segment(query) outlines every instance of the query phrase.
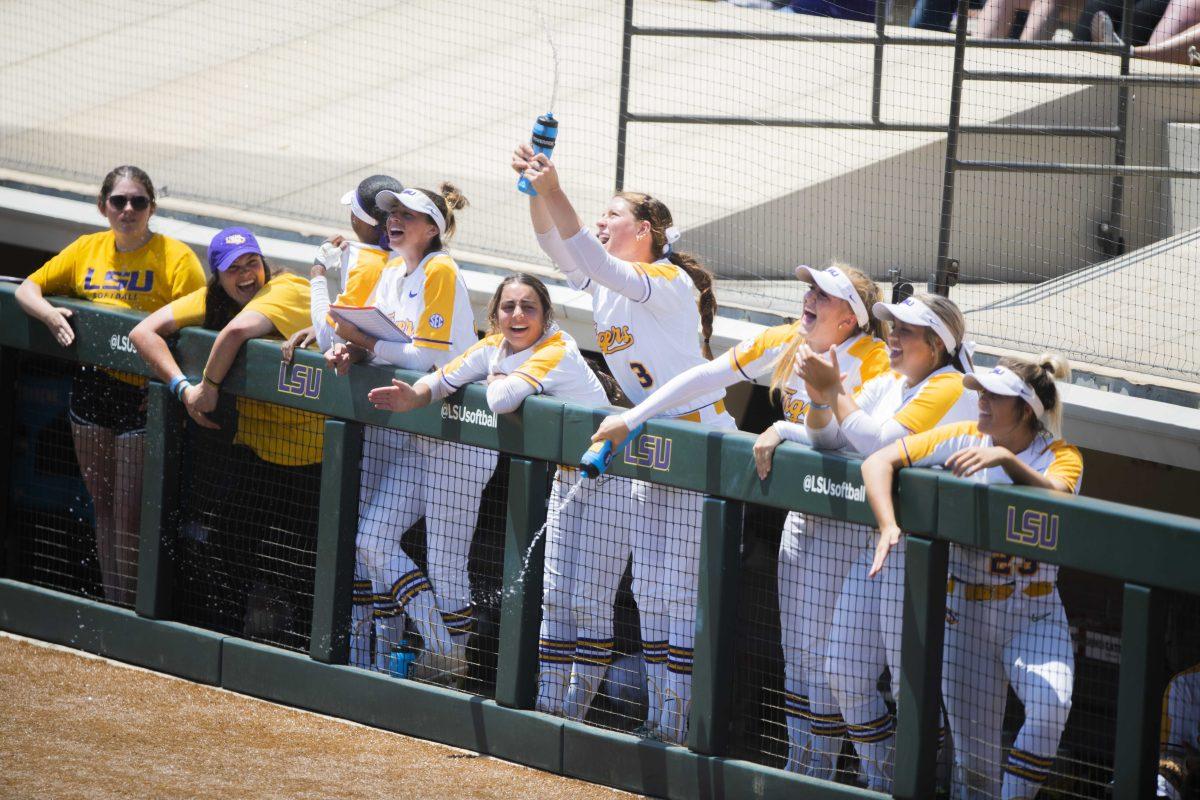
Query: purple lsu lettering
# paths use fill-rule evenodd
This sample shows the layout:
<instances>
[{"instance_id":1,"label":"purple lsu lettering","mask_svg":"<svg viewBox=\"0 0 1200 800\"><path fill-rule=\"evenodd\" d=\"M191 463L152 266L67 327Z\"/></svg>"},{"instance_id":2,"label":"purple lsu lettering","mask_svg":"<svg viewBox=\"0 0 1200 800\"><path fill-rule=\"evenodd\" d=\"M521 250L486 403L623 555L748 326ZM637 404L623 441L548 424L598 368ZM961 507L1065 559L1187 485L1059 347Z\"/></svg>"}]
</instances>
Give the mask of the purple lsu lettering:
<instances>
[{"instance_id":1,"label":"purple lsu lettering","mask_svg":"<svg viewBox=\"0 0 1200 800\"><path fill-rule=\"evenodd\" d=\"M1059 524L1059 516L1030 509L1024 511L1018 518L1016 506L1008 506L1006 513L1006 541L1052 551L1057 548ZM1039 563L1035 560L999 553L992 553L988 570L993 574L1008 577L1013 575L1014 570L1021 575L1028 577L1035 575L1039 569Z\"/></svg>"},{"instance_id":2,"label":"purple lsu lettering","mask_svg":"<svg viewBox=\"0 0 1200 800\"><path fill-rule=\"evenodd\" d=\"M96 270L89 268L85 274L82 288L86 291L123 291L144 293L152 291L154 282L154 272L150 270L119 271L109 270L105 271L103 277L99 283L94 282Z\"/></svg>"},{"instance_id":3,"label":"purple lsu lettering","mask_svg":"<svg viewBox=\"0 0 1200 800\"><path fill-rule=\"evenodd\" d=\"M280 361L277 390L282 393L314 399L319 398L323 371L321 368L297 364L290 365L286 362Z\"/></svg>"},{"instance_id":4,"label":"purple lsu lettering","mask_svg":"<svg viewBox=\"0 0 1200 800\"><path fill-rule=\"evenodd\" d=\"M1057 549L1059 526L1059 516L1030 509L1022 513L1018 524L1017 510L1015 506L1008 506L1006 514L1006 541L1052 551Z\"/></svg>"},{"instance_id":5,"label":"purple lsu lettering","mask_svg":"<svg viewBox=\"0 0 1200 800\"><path fill-rule=\"evenodd\" d=\"M629 326L615 326L603 331L597 331L597 344L603 354L611 354L632 347L635 341L633 336L629 330Z\"/></svg>"},{"instance_id":6,"label":"purple lsu lettering","mask_svg":"<svg viewBox=\"0 0 1200 800\"><path fill-rule=\"evenodd\" d=\"M670 469L672 440L666 437L644 434L627 446L623 452L623 460L625 464L637 467L645 467L660 471L666 471Z\"/></svg>"},{"instance_id":7,"label":"purple lsu lettering","mask_svg":"<svg viewBox=\"0 0 1200 800\"><path fill-rule=\"evenodd\" d=\"M809 401L794 397L797 393L796 389L784 389L783 409L785 417L788 422L799 423L803 422L807 414L809 407Z\"/></svg>"}]
</instances>

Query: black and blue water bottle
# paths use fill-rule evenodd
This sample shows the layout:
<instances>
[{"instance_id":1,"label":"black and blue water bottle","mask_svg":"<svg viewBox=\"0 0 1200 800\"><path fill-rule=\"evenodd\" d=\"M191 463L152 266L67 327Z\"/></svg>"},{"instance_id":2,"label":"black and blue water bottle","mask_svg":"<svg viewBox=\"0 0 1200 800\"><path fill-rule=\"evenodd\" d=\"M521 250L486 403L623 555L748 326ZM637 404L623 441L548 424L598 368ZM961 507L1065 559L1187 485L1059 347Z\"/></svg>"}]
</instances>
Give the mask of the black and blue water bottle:
<instances>
[{"instance_id":1,"label":"black and blue water bottle","mask_svg":"<svg viewBox=\"0 0 1200 800\"><path fill-rule=\"evenodd\" d=\"M538 117L532 132L531 141L535 154L539 153L551 157L558 131L558 122L551 112L546 114ZM530 196L537 196L537 192L527 178L520 176L517 185L518 190Z\"/></svg>"},{"instance_id":2,"label":"black and blue water bottle","mask_svg":"<svg viewBox=\"0 0 1200 800\"><path fill-rule=\"evenodd\" d=\"M617 452L624 448L630 441L640 435L644 429L644 424L638 426L630 432L620 444L614 447L611 441L605 440L593 444L581 457L579 468L585 477L595 479L606 471Z\"/></svg>"}]
</instances>

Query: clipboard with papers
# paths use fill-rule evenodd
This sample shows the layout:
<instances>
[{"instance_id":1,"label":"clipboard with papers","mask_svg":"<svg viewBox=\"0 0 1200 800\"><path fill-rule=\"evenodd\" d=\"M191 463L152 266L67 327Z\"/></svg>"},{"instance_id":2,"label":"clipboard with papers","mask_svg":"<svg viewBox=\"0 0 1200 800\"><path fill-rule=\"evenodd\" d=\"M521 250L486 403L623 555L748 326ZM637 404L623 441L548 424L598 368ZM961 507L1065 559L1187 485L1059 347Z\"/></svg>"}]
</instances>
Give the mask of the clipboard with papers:
<instances>
[{"instance_id":1,"label":"clipboard with papers","mask_svg":"<svg viewBox=\"0 0 1200 800\"><path fill-rule=\"evenodd\" d=\"M400 329L391 318L375 306L360 307L333 304L329 308L329 314L337 322L348 322L374 338L384 341L400 343L411 343L411 337Z\"/></svg>"}]
</instances>

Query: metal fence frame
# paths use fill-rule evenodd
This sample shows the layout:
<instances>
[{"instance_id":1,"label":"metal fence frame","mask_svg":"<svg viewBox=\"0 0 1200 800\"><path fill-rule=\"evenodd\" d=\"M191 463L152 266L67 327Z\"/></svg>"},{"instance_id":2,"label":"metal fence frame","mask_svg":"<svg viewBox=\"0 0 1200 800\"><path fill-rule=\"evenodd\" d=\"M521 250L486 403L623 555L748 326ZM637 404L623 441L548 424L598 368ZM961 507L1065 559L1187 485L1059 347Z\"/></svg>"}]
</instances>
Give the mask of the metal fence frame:
<instances>
[{"instance_id":1,"label":"metal fence frame","mask_svg":"<svg viewBox=\"0 0 1200 800\"><path fill-rule=\"evenodd\" d=\"M947 134L936 262L928 280L929 290L946 296L957 280L957 263L950 255L956 174L961 171L991 171L1052 174L1104 175L1113 177L1109 218L1097 230L1097 247L1108 258L1124 253L1124 185L1125 177L1200 178L1200 170L1126 164L1130 86L1200 86L1200 78L1173 76L1135 75L1130 73L1131 51L1128 46L1113 44L967 38L969 0L957 0L954 39L928 36L896 37L886 33L886 0L875 0L875 21L872 35L776 32L634 25L635 0L625 0L624 11L615 180L615 191L624 190L629 123L714 125L942 133ZM695 38L785 42L873 45L872 98L869 119L818 119L634 113L629 109L632 51L637 37L664 38ZM1115 126L1033 125L1009 124L961 125L962 93L966 81L1000 81L1079 84L1113 84L1118 87ZM888 123L881 118L884 48L889 45L907 47L954 47L954 55L947 123ZM965 160L957 158L961 134L985 134L1102 138L1113 139L1112 164L1082 164ZM966 49L1044 50L1111 53L1120 55L1120 75L1070 75L1047 73L966 70ZM1120 37L1127 42L1133 11L1133 0L1124 0Z\"/></svg>"},{"instance_id":2,"label":"metal fence frame","mask_svg":"<svg viewBox=\"0 0 1200 800\"><path fill-rule=\"evenodd\" d=\"M235 689L478 749L508 758L645 793L682 797L699 792L717 796L735 784L830 798L878 795L727 758L732 710L729 693L734 667L739 552L743 503L755 503L857 522L874 521L865 502L800 489L818 478L861 485L858 461L786 444L778 450L770 480L760 482L752 469L754 436L671 421L650 422L645 435L671 441L672 460L666 471L616 460L614 473L705 493L692 721L686 749L666 747L533 712L541 571L536 563L522 584L520 557L546 513L547 477L555 463L573 463L605 412L535 396L514 414L496 415L494 428L443 409L487 410L485 391L474 385L430 408L402 415L376 411L366 400L366 391L397 375L411 381L417 374L361 365L341 380L330 375L315 398L286 391L285 370L325 371L320 355L300 351L292 368L282 364L277 341L250 341L221 388L228 393L327 415L311 647L307 657L178 625L171 620L180 444L185 414L163 384L151 382L136 615L91 602L86 621L114 631L78 633L81 601L21 585L14 578L14 538L8 535L0 578L0 627L44 635ZM1200 594L1200 520L1028 488L977 485L932 470L901 471L898 510L908 537L899 718L897 731L895 797L926 798L934 795L948 552L950 542L1028 556L1030 546L1006 538L1006 515L1031 511L1060 517L1057 550L1034 549L1037 559L1119 579L1125 583L1117 716L1114 797L1133 798L1148 794L1156 776L1164 631L1162 608L1167 590ZM346 663L362 424L380 425L499 450L511 456L504 581L496 703L337 666ZM42 325L19 311L11 286L0 286L0 376L15 381L13 350L150 374L123 339L139 316L69 300L53 300L74 310L75 345L61 349ZM174 351L187 374L200 374L215 336L191 327L182 332ZM0 438L11 440L14 422L11 392L0 400ZM0 518L9 518L7 458L0 470ZM488 737L486 721L499 714L511 737ZM210 658L218 650L216 673L195 668L196 657ZM377 700L403 695L406 705L379 709ZM69 625L56 617L64 604ZM714 774L731 783L713 787Z\"/></svg>"}]
</instances>

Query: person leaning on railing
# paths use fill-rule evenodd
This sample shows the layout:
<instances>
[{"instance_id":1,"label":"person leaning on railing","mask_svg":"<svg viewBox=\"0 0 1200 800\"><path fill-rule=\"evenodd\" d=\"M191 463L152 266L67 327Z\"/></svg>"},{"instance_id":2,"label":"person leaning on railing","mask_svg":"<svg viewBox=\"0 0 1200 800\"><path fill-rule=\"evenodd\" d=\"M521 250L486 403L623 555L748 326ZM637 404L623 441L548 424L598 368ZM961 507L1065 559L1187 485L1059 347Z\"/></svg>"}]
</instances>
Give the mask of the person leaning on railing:
<instances>
[{"instance_id":1,"label":"person leaning on railing","mask_svg":"<svg viewBox=\"0 0 1200 800\"><path fill-rule=\"evenodd\" d=\"M360 181L357 187L341 196L341 204L350 208L349 223L358 241L351 241L340 235L333 236L321 246L310 270L311 296L311 325L288 338L282 348L285 360L290 361L295 349L306 347L315 341L322 353L332 347L336 337L333 319L328 315L331 289L338 291L333 305L366 306L389 256L390 249L386 228L387 213L378 207L375 197L383 190L399 192L404 188L398 180L388 175L373 175Z\"/></svg>"},{"instance_id":2,"label":"person leaning on railing","mask_svg":"<svg viewBox=\"0 0 1200 800\"><path fill-rule=\"evenodd\" d=\"M333 319L329 316L331 287L342 286L334 304L361 308L370 304L391 254L387 225L388 212L379 207L377 199L382 191L403 192L404 188L397 179L384 175L371 175L341 197L341 204L350 207L349 223L359 241L354 244L337 235L322 245L310 271L312 326L296 333L281 346L284 360L291 361L296 347L305 347L314 340L323 353L344 340L336 334ZM387 669L392 647L400 645L406 615L412 620L424 642L437 642L439 632L447 650L449 644L427 576L399 545L391 549L389 574L400 576L377 594L365 560L357 557L352 602L350 664L357 667ZM401 462L418 454L411 447L406 450L388 444L411 441L410 435L373 426L364 427L363 481L360 490L360 530L371 530L381 522L393 528L405 521L391 517L392 500L376 478L398 468Z\"/></svg>"},{"instance_id":3,"label":"person leaning on railing","mask_svg":"<svg viewBox=\"0 0 1200 800\"><path fill-rule=\"evenodd\" d=\"M805 294L801 317L797 322L776 326L736 345L727 356L693 367L664 384L659 390L626 413L604 420L595 437L621 441L625 432L667 409L743 381L771 373L771 389L781 400L784 417L760 435L753 449L759 479L768 478L774 451L784 439L807 443L804 420L811 409L807 388L796 372L796 356L804 345L824 353L833 347L845 376L844 389L854 391L866 381L887 372L886 327L870 311L881 295L878 287L866 274L847 266L832 266L822 271L801 265L794 273L813 287ZM844 534L851 524L792 512L786 517L778 555L778 574L781 634L785 669L785 713L789 746L786 769L831 780L845 730L825 672L828 630L837 594L854 557L853 545Z\"/></svg>"},{"instance_id":4,"label":"person leaning on railing","mask_svg":"<svg viewBox=\"0 0 1200 800\"><path fill-rule=\"evenodd\" d=\"M622 574L629 552L623 541L614 545L606 535L613 511L622 507L629 495L628 480L609 476L583 483L566 509L562 503L580 477L575 467L558 466L547 512L542 615L542 640L564 628L578 631L578 647L560 652L538 676L538 710L583 720L613 655L613 606L618 585L589 576L592 569ZM497 414L515 412L529 395L539 394L593 407L608 403L607 393L570 336L555 324L548 290L538 278L518 273L506 277L495 290L488 307L489 334L441 369L410 386L400 381L373 390L368 397L379 408L401 412L423 407L455 392L468 383L486 381L488 407Z\"/></svg>"},{"instance_id":5,"label":"person leaning on railing","mask_svg":"<svg viewBox=\"0 0 1200 800\"><path fill-rule=\"evenodd\" d=\"M373 584L378 666L383 667L390 650L401 644L406 612L414 620L423 640L413 675L443 682L458 682L468 673L467 642L476 625L469 581L469 555L484 490L498 462L496 452L455 442L417 436L387 428L367 426L364 432L364 453L356 556ZM467 287L456 262L444 248L457 227L454 212L467 206L466 198L451 183L443 183L438 192L414 188L380 191L375 202L388 213L386 225L392 254L374 289L371 302L412 339L408 342L378 340L343 320L335 331L342 340L326 352L326 360L341 375L352 363L370 357L374 362L422 372L445 365L478 340ZM427 577L421 573L399 545L402 536L424 513L426 525ZM355 649L362 650L364 630L358 627ZM436 604L428 596L431 587Z\"/></svg>"},{"instance_id":6,"label":"person leaning on railing","mask_svg":"<svg viewBox=\"0 0 1200 800\"><path fill-rule=\"evenodd\" d=\"M561 185L553 162L522 143L512 156L511 167L529 180L539 194L529 201L532 220L539 244L562 272L571 286L591 294L599 348L623 393L636 403L682 371L711 359L710 342L716 305L711 276L693 256L673 248L679 234L667 205L646 193L622 192L612 197L597 224L597 235L586 230ZM632 550L633 595L638 606L649 697L647 717L640 733L681 743L685 739L690 705L700 545L701 494L641 481L633 481L627 546ZM716 388L689 405L663 410L677 419L733 429L736 424L724 408L724 391ZM571 650L572 641L566 639L543 642L543 669L550 665L547 659ZM595 569L593 579L619 583L621 574L602 575ZM609 553L615 550L622 532L612 525Z\"/></svg>"},{"instance_id":7,"label":"person leaning on railing","mask_svg":"<svg viewBox=\"0 0 1200 800\"><path fill-rule=\"evenodd\" d=\"M240 610L245 603L242 626L247 635L276 636L290 623L292 633L302 632L308 624L304 609L312 589L297 572L312 565L316 533L319 486L323 445L323 417L310 413L239 396L231 459L222 469L236 478L227 497L209 498L217 507L218 528L212 535L222 544L223 566L235 579L233 605ZM216 408L219 389L243 344L256 337L289 337L309 321L309 284L304 278L283 272L272 273L252 232L235 226L216 233L207 252L211 276L207 285L155 312L137 325L130 336L141 355L181 402L194 422L207 429L219 427L209 416ZM183 328L198 326L218 333L198 383L184 376L165 339Z\"/></svg>"},{"instance_id":8,"label":"person leaning on railing","mask_svg":"<svg viewBox=\"0 0 1200 800\"><path fill-rule=\"evenodd\" d=\"M940 425L977 419L977 405L974 393L965 389L961 376L971 371L970 353L974 346L964 340L967 323L954 302L933 294L919 294L896 304L875 303L873 315L892 324L887 339L892 370L866 382L858 393L845 392L841 381L842 369L835 349L825 355L803 345L798 356L799 372L815 405L804 419L813 448L847 452L866 456L907 435L926 431ZM876 547L873 527L852 526L859 553L839 592L829 635L827 676L871 789L891 794L895 721L876 686L885 666L889 669L893 697L898 695L900 680L900 652L903 597L903 543L897 547L882 582L867 578Z\"/></svg>"},{"instance_id":9,"label":"person leaning on railing","mask_svg":"<svg viewBox=\"0 0 1200 800\"><path fill-rule=\"evenodd\" d=\"M156 209L154 185L148 175L136 166L120 166L108 173L101 186L97 208L108 220L110 230L79 237L22 283L15 296L23 311L44 323L60 346L69 347L77 336L71 325L72 310L51 305L45 298L53 295L82 298L100 305L151 312L203 285L203 271L195 254L185 244L152 231L149 222ZM106 599L130 605L135 593L146 404L146 380L135 375L80 364L71 385L70 418L77 459L94 508L97 555Z\"/></svg>"},{"instance_id":10,"label":"person leaning on railing","mask_svg":"<svg viewBox=\"0 0 1200 800\"><path fill-rule=\"evenodd\" d=\"M1066 616L1056 588L1057 565L951 544L942 693L953 739L955 790L968 797L1034 798L1049 776L1071 706L1074 677L1073 649ZM896 520L892 491L897 469L908 466L940 467L978 483L1024 485L1077 494L1084 466L1078 449L1059 438L1062 404L1054 379L1068 379L1068 364L1061 356L1046 354L1035 360L1003 358L993 370L978 370L962 379L966 388L978 391L979 422L960 422L903 438L869 457L861 467L868 500L881 530L870 574L872 578L889 567L889 557L903 536ZM1024 705L1024 722L1006 756L1001 741L1008 684Z\"/></svg>"}]
</instances>

